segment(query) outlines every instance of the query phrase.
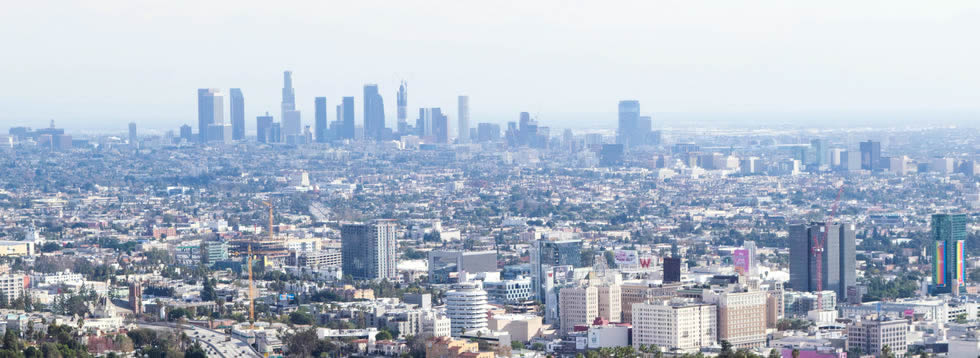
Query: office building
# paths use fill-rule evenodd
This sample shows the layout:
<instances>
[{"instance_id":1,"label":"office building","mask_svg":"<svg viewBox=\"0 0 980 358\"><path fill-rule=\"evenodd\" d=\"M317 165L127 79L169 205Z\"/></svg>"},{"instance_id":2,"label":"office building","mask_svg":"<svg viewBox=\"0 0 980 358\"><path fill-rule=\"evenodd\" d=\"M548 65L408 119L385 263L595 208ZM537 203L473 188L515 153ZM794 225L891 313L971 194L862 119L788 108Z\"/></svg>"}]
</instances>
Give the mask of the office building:
<instances>
[{"instance_id":1,"label":"office building","mask_svg":"<svg viewBox=\"0 0 980 358\"><path fill-rule=\"evenodd\" d=\"M681 281L681 267L682 259L677 257L665 257L663 260L663 283L673 283Z\"/></svg>"},{"instance_id":2,"label":"office building","mask_svg":"<svg viewBox=\"0 0 980 358\"><path fill-rule=\"evenodd\" d=\"M257 141L261 143L270 143L275 141L270 140L272 134L271 131L274 119L267 111L264 116L258 116L256 119L256 125Z\"/></svg>"},{"instance_id":3,"label":"office building","mask_svg":"<svg viewBox=\"0 0 980 358\"><path fill-rule=\"evenodd\" d=\"M328 130L327 107L327 101L326 97L315 97L315 134L316 142L320 143L324 143L328 142Z\"/></svg>"},{"instance_id":4,"label":"office building","mask_svg":"<svg viewBox=\"0 0 980 358\"><path fill-rule=\"evenodd\" d=\"M810 144L810 148L813 154L811 159L808 163L812 164L819 168L819 167L826 166L830 164L829 151L827 141L826 139L812 139Z\"/></svg>"},{"instance_id":5,"label":"office building","mask_svg":"<svg viewBox=\"0 0 980 358\"><path fill-rule=\"evenodd\" d=\"M130 122L128 126L128 130L129 144L130 146L135 148L138 147L137 130L137 126L135 122Z\"/></svg>"},{"instance_id":6,"label":"office building","mask_svg":"<svg viewBox=\"0 0 980 358\"><path fill-rule=\"evenodd\" d=\"M677 284L653 285L641 282L624 283L620 285L621 296L622 322L627 323L632 323L632 308L634 304L655 300L669 299L677 296L677 292L681 285Z\"/></svg>"},{"instance_id":7,"label":"office building","mask_svg":"<svg viewBox=\"0 0 980 358\"><path fill-rule=\"evenodd\" d=\"M717 339L727 341L732 344L734 348L759 348L766 346L766 321L767 291L751 291L737 290L727 291L705 290L703 294L703 301L714 305L718 307L717 318L718 327L717 332Z\"/></svg>"},{"instance_id":8,"label":"office building","mask_svg":"<svg viewBox=\"0 0 980 358\"><path fill-rule=\"evenodd\" d=\"M452 281L450 277L461 272L473 273L498 271L497 266L497 253L494 251L487 251L471 252L455 250L433 250L428 253L428 278L431 283L447 283Z\"/></svg>"},{"instance_id":9,"label":"office building","mask_svg":"<svg viewBox=\"0 0 980 358\"><path fill-rule=\"evenodd\" d=\"M292 113L296 111L295 100L295 92L292 83L292 71L283 71L284 84L282 90L281 113L280 119L282 122L282 132L283 136L296 135L300 134L301 128L300 117L298 112Z\"/></svg>"},{"instance_id":10,"label":"office building","mask_svg":"<svg viewBox=\"0 0 980 358\"><path fill-rule=\"evenodd\" d=\"M230 95L230 116L232 131L231 139L235 141L243 140L245 137L245 127L244 104L244 100L242 92L240 88L231 88L229 93Z\"/></svg>"},{"instance_id":11,"label":"office building","mask_svg":"<svg viewBox=\"0 0 980 358\"><path fill-rule=\"evenodd\" d=\"M643 144L642 141L643 134L640 130L640 105L638 101L634 100L624 100L619 102L618 111L619 115L618 119L617 138L617 144L622 144L625 149Z\"/></svg>"},{"instance_id":12,"label":"office building","mask_svg":"<svg viewBox=\"0 0 980 358\"><path fill-rule=\"evenodd\" d=\"M855 228L853 224L837 224L811 223L790 225L790 284L794 290L804 292L811 292L823 290L835 291L842 300L846 300L847 288L856 285L856 267ZM818 241L823 243L822 257L820 263L822 287L818 287L817 276L817 259L814 253L814 247Z\"/></svg>"},{"instance_id":13,"label":"office building","mask_svg":"<svg viewBox=\"0 0 980 358\"><path fill-rule=\"evenodd\" d=\"M592 323L599 315L599 298L598 287L592 286L584 287L565 287L560 289L559 294L559 299L560 331L565 334L571 333L576 325L582 325L586 326Z\"/></svg>"},{"instance_id":14,"label":"office building","mask_svg":"<svg viewBox=\"0 0 980 358\"><path fill-rule=\"evenodd\" d=\"M583 246L580 240L555 241L543 240L538 240L533 243L530 254L532 283L535 297L543 301L545 295L543 282L548 278L550 267L569 265L573 267L582 267L582 258L581 253Z\"/></svg>"},{"instance_id":15,"label":"office building","mask_svg":"<svg viewBox=\"0 0 980 358\"><path fill-rule=\"evenodd\" d=\"M861 164L861 169L873 171L877 171L881 170L881 143L876 141L860 142Z\"/></svg>"},{"instance_id":16,"label":"office building","mask_svg":"<svg viewBox=\"0 0 980 358\"><path fill-rule=\"evenodd\" d=\"M364 95L363 100L364 112L364 130L366 139L376 140L380 140L384 139L385 125L385 121L383 101L376 84L369 84L364 86Z\"/></svg>"},{"instance_id":17,"label":"office building","mask_svg":"<svg viewBox=\"0 0 980 358\"><path fill-rule=\"evenodd\" d=\"M484 288L488 294L488 298L493 302L503 304L511 304L524 302L532 298L531 278L521 277L512 280L494 281L488 281L484 282Z\"/></svg>"},{"instance_id":18,"label":"office building","mask_svg":"<svg viewBox=\"0 0 980 358\"><path fill-rule=\"evenodd\" d=\"M219 89L210 88L212 89L198 89L198 131L199 129L198 140L201 143L206 143L210 137L207 131L211 125L223 123L224 95Z\"/></svg>"},{"instance_id":19,"label":"office building","mask_svg":"<svg viewBox=\"0 0 980 358\"><path fill-rule=\"evenodd\" d=\"M458 96L458 114L457 121L458 143L463 144L471 142L469 136L470 131L469 122L469 96Z\"/></svg>"},{"instance_id":20,"label":"office building","mask_svg":"<svg viewBox=\"0 0 980 358\"><path fill-rule=\"evenodd\" d=\"M933 244L932 251L933 266L932 293L951 293L955 286L961 290L965 289L966 278L965 243L967 232L966 227L967 219L965 214L936 214L932 216L931 225L932 229L931 233Z\"/></svg>"},{"instance_id":21,"label":"office building","mask_svg":"<svg viewBox=\"0 0 980 358\"><path fill-rule=\"evenodd\" d=\"M340 109L342 113L341 139L355 139L355 129L356 129L354 108L354 97L343 97Z\"/></svg>"},{"instance_id":22,"label":"office building","mask_svg":"<svg viewBox=\"0 0 980 358\"><path fill-rule=\"evenodd\" d=\"M349 275L356 279L374 280L379 279L387 279L392 280L397 277L396 262L397 248L396 225L392 220L378 220L370 223L343 224L341 229L343 265L342 270L345 275Z\"/></svg>"},{"instance_id":23,"label":"office building","mask_svg":"<svg viewBox=\"0 0 980 358\"><path fill-rule=\"evenodd\" d=\"M864 354L881 356L882 348L888 346L895 357L903 357L908 349L908 321L904 319L883 319L873 316L868 316L863 319L854 321L847 326L847 336L846 347L848 351L859 350Z\"/></svg>"},{"instance_id":24,"label":"office building","mask_svg":"<svg viewBox=\"0 0 980 358\"><path fill-rule=\"evenodd\" d=\"M189 125L185 124L180 127L180 138L188 142L192 142L193 140L193 136L192 127Z\"/></svg>"},{"instance_id":25,"label":"office building","mask_svg":"<svg viewBox=\"0 0 980 358\"><path fill-rule=\"evenodd\" d=\"M477 130L477 142L491 142L498 141L501 135L500 128L499 124L485 123L479 123Z\"/></svg>"},{"instance_id":26,"label":"office building","mask_svg":"<svg viewBox=\"0 0 980 358\"><path fill-rule=\"evenodd\" d=\"M397 130L399 134L404 135L408 134L407 111L407 83L402 80L397 95Z\"/></svg>"},{"instance_id":27,"label":"office building","mask_svg":"<svg viewBox=\"0 0 980 358\"><path fill-rule=\"evenodd\" d=\"M444 298L446 305L446 312L451 324L451 331L453 336L459 336L466 332L473 330L486 328L488 316L487 295L478 282L464 282L451 285L451 290L446 293Z\"/></svg>"},{"instance_id":28,"label":"office building","mask_svg":"<svg viewBox=\"0 0 980 358\"><path fill-rule=\"evenodd\" d=\"M698 303L682 299L673 299L634 304L632 320L633 324L632 341L633 347L657 345L664 351L677 351L691 353L700 351L701 347L717 345L717 310L715 305Z\"/></svg>"}]
</instances>

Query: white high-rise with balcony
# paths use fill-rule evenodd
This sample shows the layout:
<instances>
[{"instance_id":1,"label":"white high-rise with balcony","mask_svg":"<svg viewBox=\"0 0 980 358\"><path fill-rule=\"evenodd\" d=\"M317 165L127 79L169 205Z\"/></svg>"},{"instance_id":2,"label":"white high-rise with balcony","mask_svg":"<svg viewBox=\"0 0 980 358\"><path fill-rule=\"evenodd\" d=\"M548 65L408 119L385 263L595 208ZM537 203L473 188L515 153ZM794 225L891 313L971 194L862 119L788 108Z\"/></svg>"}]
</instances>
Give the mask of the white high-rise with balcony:
<instances>
[{"instance_id":1,"label":"white high-rise with balcony","mask_svg":"<svg viewBox=\"0 0 980 358\"><path fill-rule=\"evenodd\" d=\"M465 332L476 329L482 329L487 327L488 316L487 293L482 288L479 282L462 282L452 286L452 290L446 293L445 299L447 307L447 314L450 319L451 325L451 331L453 336L458 336Z\"/></svg>"}]
</instances>

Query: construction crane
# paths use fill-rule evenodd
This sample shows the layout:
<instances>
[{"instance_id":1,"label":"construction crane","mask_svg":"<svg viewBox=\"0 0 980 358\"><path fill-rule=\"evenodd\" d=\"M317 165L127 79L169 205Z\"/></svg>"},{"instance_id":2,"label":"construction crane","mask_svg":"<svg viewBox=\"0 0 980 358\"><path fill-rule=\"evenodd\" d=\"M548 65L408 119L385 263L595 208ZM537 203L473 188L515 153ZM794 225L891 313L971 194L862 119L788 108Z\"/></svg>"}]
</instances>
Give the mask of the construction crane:
<instances>
[{"instance_id":1,"label":"construction crane","mask_svg":"<svg viewBox=\"0 0 980 358\"><path fill-rule=\"evenodd\" d=\"M838 207L843 189L843 183L841 182L837 184L839 186L833 206L829 217L822 227L823 235L817 235L811 248L811 255L815 258L816 268L816 281L818 301L817 300L818 310L822 311L822 292L823 288L822 265L822 259L824 250L824 246L828 239L829 231L829 226L835 218L837 213Z\"/></svg>"}]
</instances>

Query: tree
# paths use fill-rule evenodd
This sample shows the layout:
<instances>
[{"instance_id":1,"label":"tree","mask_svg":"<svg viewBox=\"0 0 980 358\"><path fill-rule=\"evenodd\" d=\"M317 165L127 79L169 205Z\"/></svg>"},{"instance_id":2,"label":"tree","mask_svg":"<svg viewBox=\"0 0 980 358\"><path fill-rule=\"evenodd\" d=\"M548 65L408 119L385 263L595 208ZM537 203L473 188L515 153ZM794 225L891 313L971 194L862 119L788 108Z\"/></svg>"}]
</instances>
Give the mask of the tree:
<instances>
[{"instance_id":1,"label":"tree","mask_svg":"<svg viewBox=\"0 0 980 358\"><path fill-rule=\"evenodd\" d=\"M721 346L722 348L720 354L717 356L720 358L731 358L735 355L732 349L733 345L729 342L726 340L722 340L721 342Z\"/></svg>"},{"instance_id":2,"label":"tree","mask_svg":"<svg viewBox=\"0 0 980 358\"><path fill-rule=\"evenodd\" d=\"M392 334L388 331L383 329L377 333L375 338L377 341L388 340L392 340L393 338Z\"/></svg>"},{"instance_id":3,"label":"tree","mask_svg":"<svg viewBox=\"0 0 980 358\"><path fill-rule=\"evenodd\" d=\"M200 296L202 301L214 301L217 297L215 289L215 279L207 280L207 278L204 282L203 289Z\"/></svg>"},{"instance_id":4,"label":"tree","mask_svg":"<svg viewBox=\"0 0 980 358\"><path fill-rule=\"evenodd\" d=\"M205 351L201 346L199 342L195 342L195 344L188 348L188 349L184 354L184 358L207 358L207 355Z\"/></svg>"},{"instance_id":5,"label":"tree","mask_svg":"<svg viewBox=\"0 0 980 358\"><path fill-rule=\"evenodd\" d=\"M769 353L768 356L768 358L781 358L781 355L778 348L772 348Z\"/></svg>"},{"instance_id":6,"label":"tree","mask_svg":"<svg viewBox=\"0 0 980 358\"><path fill-rule=\"evenodd\" d=\"M520 341L515 340L511 342L511 345L512 349L516 350L520 350L525 349L525 345L524 343Z\"/></svg>"},{"instance_id":7,"label":"tree","mask_svg":"<svg viewBox=\"0 0 980 358\"><path fill-rule=\"evenodd\" d=\"M889 346L888 345L884 345L881 350L881 354L880 357L883 358L895 358L895 356L893 352Z\"/></svg>"},{"instance_id":8,"label":"tree","mask_svg":"<svg viewBox=\"0 0 980 358\"><path fill-rule=\"evenodd\" d=\"M531 349L537 351L544 351L546 347L545 346L545 345L539 342L532 344Z\"/></svg>"},{"instance_id":9,"label":"tree","mask_svg":"<svg viewBox=\"0 0 980 358\"><path fill-rule=\"evenodd\" d=\"M312 356L313 350L317 344L318 340L315 328L311 328L307 330L299 332L286 338L286 346L290 355L291 356L304 357L308 357Z\"/></svg>"},{"instance_id":10,"label":"tree","mask_svg":"<svg viewBox=\"0 0 980 358\"><path fill-rule=\"evenodd\" d=\"M799 349L796 349L794 348L791 353L792 357L795 358L799 358L800 354L800 353Z\"/></svg>"},{"instance_id":11,"label":"tree","mask_svg":"<svg viewBox=\"0 0 980 358\"><path fill-rule=\"evenodd\" d=\"M289 322L295 325L308 325L313 324L313 318L310 314L303 312L297 311L289 314Z\"/></svg>"}]
</instances>

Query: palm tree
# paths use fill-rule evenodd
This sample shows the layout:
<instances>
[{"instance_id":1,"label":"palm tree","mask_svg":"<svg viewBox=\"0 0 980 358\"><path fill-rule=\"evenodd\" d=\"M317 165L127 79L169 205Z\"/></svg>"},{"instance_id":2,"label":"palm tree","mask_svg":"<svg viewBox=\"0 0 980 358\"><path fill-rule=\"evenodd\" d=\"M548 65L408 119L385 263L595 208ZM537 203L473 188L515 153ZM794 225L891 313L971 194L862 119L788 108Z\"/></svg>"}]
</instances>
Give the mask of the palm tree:
<instances>
[{"instance_id":1,"label":"palm tree","mask_svg":"<svg viewBox=\"0 0 980 358\"><path fill-rule=\"evenodd\" d=\"M799 358L800 354L800 353L799 349L793 349L791 353L792 357L795 358Z\"/></svg>"}]
</instances>

